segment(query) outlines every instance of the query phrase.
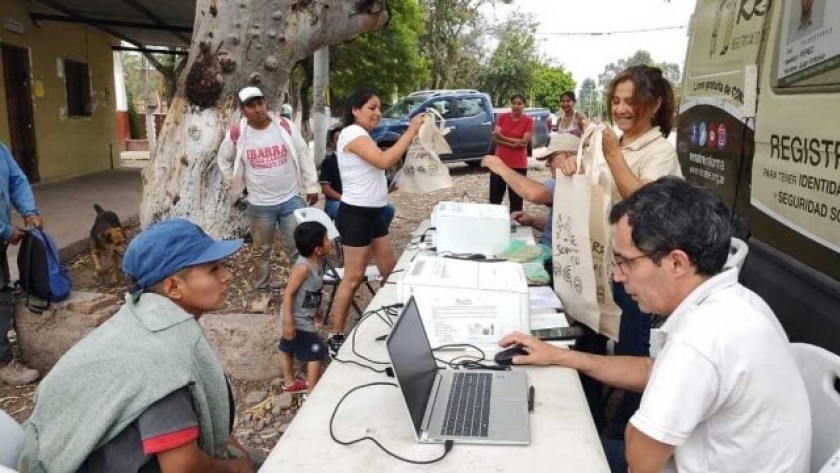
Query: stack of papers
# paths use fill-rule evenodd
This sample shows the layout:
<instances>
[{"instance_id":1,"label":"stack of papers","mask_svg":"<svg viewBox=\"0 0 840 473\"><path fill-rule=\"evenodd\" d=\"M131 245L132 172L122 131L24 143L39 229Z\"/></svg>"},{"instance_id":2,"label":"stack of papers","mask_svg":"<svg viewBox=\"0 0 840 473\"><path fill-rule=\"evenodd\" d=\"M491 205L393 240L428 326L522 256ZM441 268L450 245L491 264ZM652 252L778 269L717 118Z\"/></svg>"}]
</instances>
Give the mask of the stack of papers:
<instances>
[{"instance_id":1,"label":"stack of papers","mask_svg":"<svg viewBox=\"0 0 840 473\"><path fill-rule=\"evenodd\" d=\"M530 286L529 293L531 320L531 330L535 330L565 327L569 326L568 321L562 309L562 304L559 298L550 286Z\"/></svg>"}]
</instances>

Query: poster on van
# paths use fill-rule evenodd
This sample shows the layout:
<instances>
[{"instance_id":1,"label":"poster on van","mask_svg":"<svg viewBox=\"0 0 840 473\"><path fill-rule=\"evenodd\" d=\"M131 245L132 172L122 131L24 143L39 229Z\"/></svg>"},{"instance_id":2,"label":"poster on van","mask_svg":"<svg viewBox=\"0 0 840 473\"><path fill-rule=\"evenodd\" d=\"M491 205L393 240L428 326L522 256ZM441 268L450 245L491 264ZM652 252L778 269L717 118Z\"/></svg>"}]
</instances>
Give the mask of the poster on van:
<instances>
[{"instance_id":1,"label":"poster on van","mask_svg":"<svg viewBox=\"0 0 840 473\"><path fill-rule=\"evenodd\" d=\"M781 42L779 46L778 77L778 86L789 86L840 66L840 2L832 0L785 0L781 30Z\"/></svg>"}]
</instances>

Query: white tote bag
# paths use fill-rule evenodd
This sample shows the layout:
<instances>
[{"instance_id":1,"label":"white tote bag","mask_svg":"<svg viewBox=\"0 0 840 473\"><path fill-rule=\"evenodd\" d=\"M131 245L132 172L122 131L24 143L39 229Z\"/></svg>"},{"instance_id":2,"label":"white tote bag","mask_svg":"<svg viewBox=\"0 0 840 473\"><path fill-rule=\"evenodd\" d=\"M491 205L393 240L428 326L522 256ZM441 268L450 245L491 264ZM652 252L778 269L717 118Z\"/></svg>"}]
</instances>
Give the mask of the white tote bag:
<instances>
[{"instance_id":1,"label":"white tote bag","mask_svg":"<svg viewBox=\"0 0 840 473\"><path fill-rule=\"evenodd\" d=\"M612 178L603 154L602 143L603 125L591 125L583 134L577 157L578 174L571 176L557 175L553 208L553 260L554 288L563 303L568 315L596 331L617 341L621 310L613 301L611 281L612 269L612 229L608 219L611 201ZM583 146L589 137L591 144L587 147Z\"/></svg>"},{"instance_id":2,"label":"white tote bag","mask_svg":"<svg viewBox=\"0 0 840 473\"><path fill-rule=\"evenodd\" d=\"M451 149L445 138L450 130L445 127L445 121L435 109L431 108L424 112L423 122L417 135L410 145L397 183L401 192L421 194L452 187L453 183L447 167L440 160L439 155L451 153Z\"/></svg>"}]
</instances>

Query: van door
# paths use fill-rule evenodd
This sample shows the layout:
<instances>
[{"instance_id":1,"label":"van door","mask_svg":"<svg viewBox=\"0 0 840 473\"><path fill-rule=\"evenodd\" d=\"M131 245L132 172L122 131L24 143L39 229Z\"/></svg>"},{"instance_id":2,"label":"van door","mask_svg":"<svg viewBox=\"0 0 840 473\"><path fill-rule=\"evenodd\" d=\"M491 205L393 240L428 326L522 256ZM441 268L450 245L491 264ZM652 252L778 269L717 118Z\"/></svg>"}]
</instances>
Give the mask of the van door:
<instances>
[{"instance_id":1,"label":"van door","mask_svg":"<svg viewBox=\"0 0 840 473\"><path fill-rule=\"evenodd\" d=\"M472 97L461 97L456 99L457 123L459 130L459 140L462 147L462 157L482 156L488 153L492 143L493 121L489 111L485 110L483 97L478 96Z\"/></svg>"},{"instance_id":2,"label":"van door","mask_svg":"<svg viewBox=\"0 0 840 473\"><path fill-rule=\"evenodd\" d=\"M833 1L816 1L804 15L801 0L786 0L773 3L773 18L764 54L760 79L752 177L750 224L753 240L750 252L756 257L746 276L751 284L773 308L793 341L813 343L840 354L840 313L836 310L840 303L840 137L837 121L840 99L840 3Z\"/></svg>"}]
</instances>

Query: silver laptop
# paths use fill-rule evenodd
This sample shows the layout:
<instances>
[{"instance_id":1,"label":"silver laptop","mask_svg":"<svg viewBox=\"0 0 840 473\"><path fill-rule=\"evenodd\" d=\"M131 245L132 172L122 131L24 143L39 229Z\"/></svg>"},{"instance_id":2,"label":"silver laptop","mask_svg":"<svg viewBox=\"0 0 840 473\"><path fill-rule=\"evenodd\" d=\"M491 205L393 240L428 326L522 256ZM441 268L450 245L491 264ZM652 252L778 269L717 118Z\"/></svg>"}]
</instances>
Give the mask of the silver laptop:
<instances>
[{"instance_id":1,"label":"silver laptop","mask_svg":"<svg viewBox=\"0 0 840 473\"><path fill-rule=\"evenodd\" d=\"M418 441L425 443L439 443L449 440L464 443L528 444L530 440L527 375L522 371L463 370L438 370L415 300L411 297L396 322L386 342L394 373L407 406Z\"/></svg>"}]
</instances>

